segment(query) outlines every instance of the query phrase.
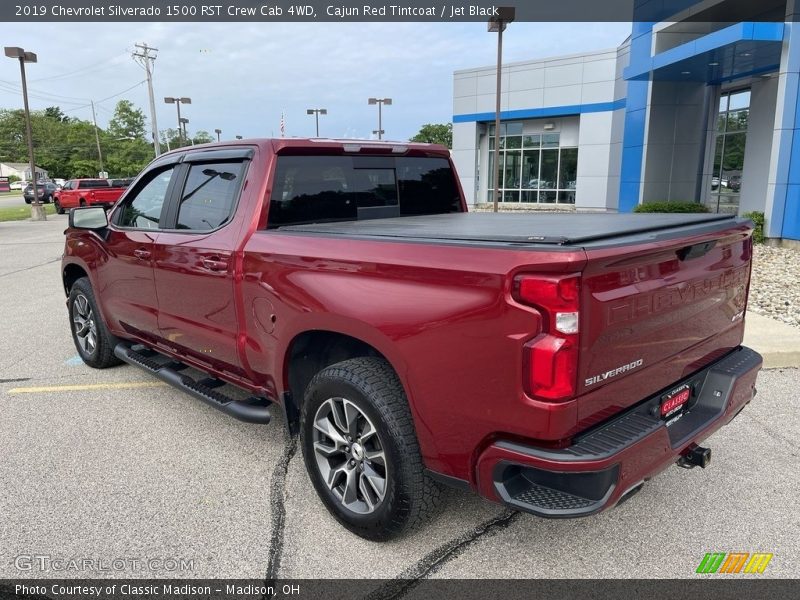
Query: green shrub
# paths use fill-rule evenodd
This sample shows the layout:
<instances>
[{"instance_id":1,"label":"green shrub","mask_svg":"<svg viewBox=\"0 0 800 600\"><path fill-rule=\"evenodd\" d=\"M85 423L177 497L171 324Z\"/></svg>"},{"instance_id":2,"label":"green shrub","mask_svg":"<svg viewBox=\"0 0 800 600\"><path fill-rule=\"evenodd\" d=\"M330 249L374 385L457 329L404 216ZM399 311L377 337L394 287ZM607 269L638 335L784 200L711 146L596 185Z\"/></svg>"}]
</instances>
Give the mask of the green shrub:
<instances>
[{"instance_id":1,"label":"green shrub","mask_svg":"<svg viewBox=\"0 0 800 600\"><path fill-rule=\"evenodd\" d=\"M759 244L764 243L764 227L765 217L763 212L753 211L754 212L743 213L743 217L751 220L754 224L754 230L752 236L753 242Z\"/></svg>"},{"instance_id":2,"label":"green shrub","mask_svg":"<svg viewBox=\"0 0 800 600\"><path fill-rule=\"evenodd\" d=\"M707 207L703 204L692 202L672 202L667 201L663 202L651 202L638 205L633 212L642 213L705 213L709 212Z\"/></svg>"}]
</instances>

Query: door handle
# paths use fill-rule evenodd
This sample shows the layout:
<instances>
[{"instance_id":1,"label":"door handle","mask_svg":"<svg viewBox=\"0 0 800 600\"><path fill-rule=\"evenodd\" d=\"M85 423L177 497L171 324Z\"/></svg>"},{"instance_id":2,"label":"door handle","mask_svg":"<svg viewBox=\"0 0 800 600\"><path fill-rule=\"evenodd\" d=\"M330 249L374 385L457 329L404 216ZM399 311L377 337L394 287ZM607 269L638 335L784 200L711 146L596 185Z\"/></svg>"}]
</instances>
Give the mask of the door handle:
<instances>
[{"instance_id":1,"label":"door handle","mask_svg":"<svg viewBox=\"0 0 800 600\"><path fill-rule=\"evenodd\" d=\"M207 269L211 271L223 271L227 270L228 266L228 262L217 257L203 259L203 266Z\"/></svg>"},{"instance_id":2,"label":"door handle","mask_svg":"<svg viewBox=\"0 0 800 600\"><path fill-rule=\"evenodd\" d=\"M133 251L134 256L140 259L145 260L150 259L151 255L150 251L143 249L140 248Z\"/></svg>"}]
</instances>

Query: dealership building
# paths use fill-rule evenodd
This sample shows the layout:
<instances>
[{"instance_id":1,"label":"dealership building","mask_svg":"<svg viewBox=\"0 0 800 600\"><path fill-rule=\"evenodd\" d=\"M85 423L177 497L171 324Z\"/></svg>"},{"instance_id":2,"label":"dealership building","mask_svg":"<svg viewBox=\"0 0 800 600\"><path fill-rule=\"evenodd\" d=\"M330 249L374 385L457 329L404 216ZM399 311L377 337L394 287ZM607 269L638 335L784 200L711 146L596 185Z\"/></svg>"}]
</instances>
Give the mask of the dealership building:
<instances>
[{"instance_id":1,"label":"dealership building","mask_svg":"<svg viewBox=\"0 0 800 600\"><path fill-rule=\"evenodd\" d=\"M503 203L528 203L547 208L629 212L641 203L657 201L703 202L713 212L764 212L766 236L800 241L800 24L792 0L742 3L736 0L660 1L658 19L634 20L630 37L617 49L504 64L502 72L500 143L500 190ZM496 67L460 70L454 73L453 126L453 154L470 204L492 202L494 190ZM733 9L744 11L745 20L730 22ZM513 23L506 32L513 36Z\"/></svg>"}]
</instances>

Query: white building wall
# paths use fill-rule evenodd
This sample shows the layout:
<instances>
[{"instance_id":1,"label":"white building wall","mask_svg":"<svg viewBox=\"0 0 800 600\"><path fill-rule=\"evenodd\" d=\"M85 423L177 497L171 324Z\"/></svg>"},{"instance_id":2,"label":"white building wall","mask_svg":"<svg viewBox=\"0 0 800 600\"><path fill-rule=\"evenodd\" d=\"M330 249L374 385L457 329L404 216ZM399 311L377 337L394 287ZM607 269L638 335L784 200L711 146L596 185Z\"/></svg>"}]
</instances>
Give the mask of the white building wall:
<instances>
[{"instance_id":1,"label":"white building wall","mask_svg":"<svg viewBox=\"0 0 800 600\"><path fill-rule=\"evenodd\" d=\"M455 123L453 129L452 159L455 162L467 203L474 204L477 184L477 153L475 152L478 136L477 130L479 125L475 122Z\"/></svg>"},{"instance_id":2,"label":"white building wall","mask_svg":"<svg viewBox=\"0 0 800 600\"><path fill-rule=\"evenodd\" d=\"M581 113L581 106L612 102L619 97L619 87L618 49L548 59L506 64L502 71L501 111L535 111L539 109L553 109L560 113L556 116L507 118L503 120L523 121L525 134L543 132L546 123L551 128L546 131L561 133L561 146L578 146L578 171L576 185L576 207L596 209L615 207L618 190L618 175L614 184L609 176L610 168L619 162L619 148L612 148L612 140L617 136L621 144L621 119L615 119L611 111ZM495 67L486 67L454 72L453 115L479 115L480 121L454 122L453 156L469 203L487 201L488 172L488 126L494 122L496 79Z\"/></svg>"},{"instance_id":3,"label":"white building wall","mask_svg":"<svg viewBox=\"0 0 800 600\"><path fill-rule=\"evenodd\" d=\"M776 113L775 109L778 91L778 77L755 79L751 86L750 110L740 197L740 214L753 211L763 211L768 191L770 161L772 154L773 131Z\"/></svg>"}]
</instances>

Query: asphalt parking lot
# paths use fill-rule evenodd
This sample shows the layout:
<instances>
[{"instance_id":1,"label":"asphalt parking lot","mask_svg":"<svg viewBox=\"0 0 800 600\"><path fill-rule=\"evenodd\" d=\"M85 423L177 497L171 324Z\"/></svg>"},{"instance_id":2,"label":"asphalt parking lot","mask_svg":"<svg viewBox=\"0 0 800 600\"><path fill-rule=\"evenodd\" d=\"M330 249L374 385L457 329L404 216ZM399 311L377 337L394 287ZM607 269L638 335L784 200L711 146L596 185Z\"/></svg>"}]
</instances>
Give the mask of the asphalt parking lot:
<instances>
[{"instance_id":1,"label":"asphalt parking lot","mask_svg":"<svg viewBox=\"0 0 800 600\"><path fill-rule=\"evenodd\" d=\"M695 569L706 552L769 552L775 555L762 577L795 577L800 567L800 512L798 462L800 417L796 408L800 371L792 369L763 371L756 400L729 426L707 440L714 453L712 465L706 471L672 468L648 483L640 493L613 511L581 520L545 520L510 512L467 493L451 492L442 513L425 528L392 543L376 544L357 538L338 525L317 500L294 443L287 440L279 416L267 427L237 422L127 365L100 372L87 368L78 359L69 333L59 268L66 217L53 216L45 223L26 222L0 223L0 301L4 315L0 348L0 578L76 576L99 574L19 569L19 556L42 555L61 558L191 560L191 569L138 571L133 567L98 575L262 578L373 577L377 578L458 577L478 578L549 577L695 577Z\"/></svg>"}]
</instances>

